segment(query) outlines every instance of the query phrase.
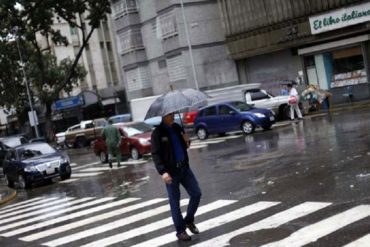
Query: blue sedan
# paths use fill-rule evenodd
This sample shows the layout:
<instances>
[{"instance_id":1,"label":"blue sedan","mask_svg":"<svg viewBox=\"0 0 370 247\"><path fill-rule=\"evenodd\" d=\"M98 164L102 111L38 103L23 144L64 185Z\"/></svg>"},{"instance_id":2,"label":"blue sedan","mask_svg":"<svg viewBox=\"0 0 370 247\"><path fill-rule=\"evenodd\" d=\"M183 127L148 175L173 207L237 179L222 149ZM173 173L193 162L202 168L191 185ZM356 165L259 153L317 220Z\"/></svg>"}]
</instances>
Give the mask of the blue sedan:
<instances>
[{"instance_id":1,"label":"blue sedan","mask_svg":"<svg viewBox=\"0 0 370 247\"><path fill-rule=\"evenodd\" d=\"M18 146L8 150L4 162L3 171L6 183L9 187L13 187L15 182L17 182L20 188L25 189L32 186L33 183L40 182L46 180L51 180L52 178L60 176L62 180L70 178L72 173L69 158L67 155L56 150L47 143L37 142Z\"/></svg>"},{"instance_id":2,"label":"blue sedan","mask_svg":"<svg viewBox=\"0 0 370 247\"><path fill-rule=\"evenodd\" d=\"M198 138L202 140L207 138L209 134L222 134L233 131L242 130L244 134L250 134L254 132L256 127L260 127L266 130L270 129L275 122L275 117L273 112L268 109L256 108L239 101L232 101L216 104L201 108L194 122L195 131Z\"/></svg>"}]
</instances>

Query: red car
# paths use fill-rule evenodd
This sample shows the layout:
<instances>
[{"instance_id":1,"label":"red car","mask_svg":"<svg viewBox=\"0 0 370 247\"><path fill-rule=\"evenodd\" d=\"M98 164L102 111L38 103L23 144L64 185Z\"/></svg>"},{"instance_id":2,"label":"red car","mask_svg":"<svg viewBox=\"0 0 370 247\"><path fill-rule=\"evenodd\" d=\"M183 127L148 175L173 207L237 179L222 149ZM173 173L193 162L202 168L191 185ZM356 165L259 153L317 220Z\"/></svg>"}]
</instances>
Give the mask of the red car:
<instances>
[{"instance_id":1,"label":"red car","mask_svg":"<svg viewBox=\"0 0 370 247\"><path fill-rule=\"evenodd\" d=\"M183 113L183 122L184 126L188 127L192 127L194 125L194 121L198 113L198 111L189 111L191 112L187 112Z\"/></svg>"},{"instance_id":2,"label":"red car","mask_svg":"<svg viewBox=\"0 0 370 247\"><path fill-rule=\"evenodd\" d=\"M119 130L122 136L121 142L120 149L122 156L129 156L135 160L139 159L142 155L147 154L151 152L151 144L150 142L152 130L151 126L143 122L127 122L123 123L114 124ZM108 156L107 147L105 142L102 137L98 137L96 141L93 144L94 153L99 156L101 161L105 164L108 160Z\"/></svg>"}]
</instances>

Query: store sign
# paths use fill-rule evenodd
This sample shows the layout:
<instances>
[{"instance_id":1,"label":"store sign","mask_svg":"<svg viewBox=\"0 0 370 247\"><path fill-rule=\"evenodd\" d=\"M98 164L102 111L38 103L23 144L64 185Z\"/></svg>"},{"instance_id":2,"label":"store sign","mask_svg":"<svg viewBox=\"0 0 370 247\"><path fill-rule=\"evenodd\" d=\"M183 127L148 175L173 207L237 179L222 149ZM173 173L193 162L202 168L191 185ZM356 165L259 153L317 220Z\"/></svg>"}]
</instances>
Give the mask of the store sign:
<instances>
[{"instance_id":1,"label":"store sign","mask_svg":"<svg viewBox=\"0 0 370 247\"><path fill-rule=\"evenodd\" d=\"M81 105L83 105L83 99L81 97L77 96L73 97L72 97L65 99L59 100L54 103L53 108L56 110L60 110L69 108L74 107Z\"/></svg>"},{"instance_id":2,"label":"store sign","mask_svg":"<svg viewBox=\"0 0 370 247\"><path fill-rule=\"evenodd\" d=\"M333 30L338 29L349 26L365 22L370 21L370 3L364 3L364 4L353 6L330 12L320 15L314 16L309 18L310 25L312 34L316 34Z\"/></svg>"}]
</instances>

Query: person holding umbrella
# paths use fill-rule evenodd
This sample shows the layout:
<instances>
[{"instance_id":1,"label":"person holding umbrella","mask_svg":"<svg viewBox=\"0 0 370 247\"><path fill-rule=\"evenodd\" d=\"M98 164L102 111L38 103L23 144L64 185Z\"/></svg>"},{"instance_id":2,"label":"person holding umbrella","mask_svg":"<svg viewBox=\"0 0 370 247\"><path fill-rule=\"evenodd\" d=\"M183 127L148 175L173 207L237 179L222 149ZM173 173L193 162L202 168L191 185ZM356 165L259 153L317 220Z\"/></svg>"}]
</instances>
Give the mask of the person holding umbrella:
<instances>
[{"instance_id":1,"label":"person holding umbrella","mask_svg":"<svg viewBox=\"0 0 370 247\"><path fill-rule=\"evenodd\" d=\"M199 230L194 223L194 218L200 202L201 196L201 191L198 182L189 165L189 159L187 149L190 145L190 140L188 136L185 132L182 126L174 122L174 114L180 110L198 104L208 97L202 92L190 89L181 91L173 90L168 93L163 95L153 102L146 115L146 119L156 115L163 117L160 125L156 127L152 134L151 138L152 156L157 170L164 182L167 190L172 217L176 231L177 238L181 241L190 241L191 237L186 233L186 228L190 230L193 234L198 234ZM180 204L180 184L184 187L190 197L187 213L185 219L182 215Z\"/></svg>"}]
</instances>

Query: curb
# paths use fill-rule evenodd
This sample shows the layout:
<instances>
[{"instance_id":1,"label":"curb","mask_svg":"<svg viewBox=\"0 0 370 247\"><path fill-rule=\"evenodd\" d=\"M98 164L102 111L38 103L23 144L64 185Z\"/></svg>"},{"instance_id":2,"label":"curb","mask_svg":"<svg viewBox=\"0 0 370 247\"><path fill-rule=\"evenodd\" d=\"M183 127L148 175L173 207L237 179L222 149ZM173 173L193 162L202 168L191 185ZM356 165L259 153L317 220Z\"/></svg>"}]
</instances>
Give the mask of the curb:
<instances>
[{"instance_id":1,"label":"curb","mask_svg":"<svg viewBox=\"0 0 370 247\"><path fill-rule=\"evenodd\" d=\"M12 200L16 197L17 193L16 190L12 190L12 193L4 198L0 200L0 205L4 204Z\"/></svg>"}]
</instances>

